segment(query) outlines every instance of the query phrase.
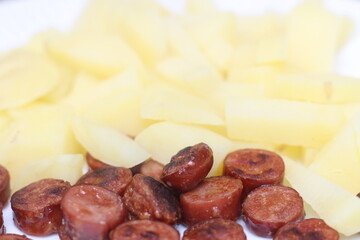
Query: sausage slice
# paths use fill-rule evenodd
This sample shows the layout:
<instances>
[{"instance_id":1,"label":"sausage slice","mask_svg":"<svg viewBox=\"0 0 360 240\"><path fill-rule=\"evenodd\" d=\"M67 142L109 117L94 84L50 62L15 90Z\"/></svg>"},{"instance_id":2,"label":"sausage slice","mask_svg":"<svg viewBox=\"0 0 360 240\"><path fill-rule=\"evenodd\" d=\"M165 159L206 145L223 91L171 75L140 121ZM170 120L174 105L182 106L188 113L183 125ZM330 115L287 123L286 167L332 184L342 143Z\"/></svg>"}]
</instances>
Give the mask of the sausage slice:
<instances>
[{"instance_id":1,"label":"sausage slice","mask_svg":"<svg viewBox=\"0 0 360 240\"><path fill-rule=\"evenodd\" d=\"M62 213L60 209L60 204L64 194L70 187L70 183L62 180L47 178L49 179L43 179L28 185L14 193L11 198L11 207L14 213L14 223L23 232L31 235L40 236L46 236L58 231L62 221Z\"/></svg>"},{"instance_id":2,"label":"sausage slice","mask_svg":"<svg viewBox=\"0 0 360 240\"><path fill-rule=\"evenodd\" d=\"M6 230L5 226L4 226L3 211L3 207L0 203L0 235L3 234L5 234Z\"/></svg>"},{"instance_id":3,"label":"sausage slice","mask_svg":"<svg viewBox=\"0 0 360 240\"><path fill-rule=\"evenodd\" d=\"M185 224L190 226L202 221L214 218L221 218L235 220L241 215L241 205L242 183L240 179L236 179L228 176L219 176L217 177L211 177L207 178L194 189L180 195L180 201L183 211Z\"/></svg>"},{"instance_id":4,"label":"sausage slice","mask_svg":"<svg viewBox=\"0 0 360 240\"><path fill-rule=\"evenodd\" d=\"M102 161L95 158L89 153L86 153L86 157L85 155L86 161L87 163L90 168L90 169L95 170L100 168L109 167L114 167L110 165L105 163L106 162L102 162Z\"/></svg>"},{"instance_id":5,"label":"sausage slice","mask_svg":"<svg viewBox=\"0 0 360 240\"><path fill-rule=\"evenodd\" d=\"M4 235L0 235L0 240L32 240L30 239L24 235L12 234L2 234Z\"/></svg>"},{"instance_id":6,"label":"sausage slice","mask_svg":"<svg viewBox=\"0 0 360 240\"><path fill-rule=\"evenodd\" d=\"M158 240L180 240L180 235L178 231L173 227L165 223L157 221L147 220L135 220L128 222L124 223L116 227L110 234L110 240L153 240L151 239Z\"/></svg>"},{"instance_id":7,"label":"sausage slice","mask_svg":"<svg viewBox=\"0 0 360 240\"><path fill-rule=\"evenodd\" d=\"M243 196L244 197L252 190L262 185L279 184L283 181L284 173L285 166L282 158L277 154L273 152L265 150L255 149L241 149L228 154L224 161L224 165L223 174L229 176L241 179L244 185Z\"/></svg>"},{"instance_id":8,"label":"sausage slice","mask_svg":"<svg viewBox=\"0 0 360 240\"><path fill-rule=\"evenodd\" d=\"M135 166L130 169L134 175L138 173L140 173L144 175L149 176L153 178L158 181L161 181L161 179L160 179L164 166L163 164L157 161L152 159L149 159Z\"/></svg>"},{"instance_id":9,"label":"sausage slice","mask_svg":"<svg viewBox=\"0 0 360 240\"><path fill-rule=\"evenodd\" d=\"M10 177L9 173L7 169L1 165L0 166L0 203L4 206L5 206L10 196Z\"/></svg>"},{"instance_id":10,"label":"sausage slice","mask_svg":"<svg viewBox=\"0 0 360 240\"><path fill-rule=\"evenodd\" d=\"M334 229L329 226L321 219L311 218L312 219L307 219L297 222L292 222L285 225L278 230L274 237L274 240L300 240L304 239L313 240L339 240L339 233Z\"/></svg>"},{"instance_id":11,"label":"sausage slice","mask_svg":"<svg viewBox=\"0 0 360 240\"><path fill-rule=\"evenodd\" d=\"M97 185L103 187L120 195L121 197L124 193L126 188L131 181L132 177L132 172L128 168L118 167L106 167L104 168L100 168L89 172L84 175L77 181L76 185L84 184L89 185Z\"/></svg>"},{"instance_id":12,"label":"sausage slice","mask_svg":"<svg viewBox=\"0 0 360 240\"><path fill-rule=\"evenodd\" d=\"M61 203L61 207L64 217L65 230L73 240L105 240L110 230L125 220L126 214L126 209L119 195L102 187L94 185L78 185L70 188L65 194Z\"/></svg>"},{"instance_id":13,"label":"sausage slice","mask_svg":"<svg viewBox=\"0 0 360 240\"><path fill-rule=\"evenodd\" d=\"M187 147L181 150L175 155L171 159L170 163L165 165L161 176L161 180L166 184L172 188L181 192L185 192L190 190L196 187L207 175L211 169L213 164L213 154L211 148L207 145L203 143L200 143L193 146Z\"/></svg>"},{"instance_id":14,"label":"sausage slice","mask_svg":"<svg viewBox=\"0 0 360 240\"><path fill-rule=\"evenodd\" d=\"M223 219L219 218L215 218L198 223L188 228L184 233L182 240L200 240L198 239L205 240L246 240L246 236L241 225L231 220Z\"/></svg>"},{"instance_id":15,"label":"sausage slice","mask_svg":"<svg viewBox=\"0 0 360 240\"><path fill-rule=\"evenodd\" d=\"M180 205L178 201L168 188L161 183L150 177L142 174L135 174L131 182L128 186L126 190L123 198L126 206L130 214L131 214L137 219L143 219L156 220L164 222L169 224L173 224L178 223L181 219L181 212Z\"/></svg>"},{"instance_id":16,"label":"sausage slice","mask_svg":"<svg viewBox=\"0 0 360 240\"><path fill-rule=\"evenodd\" d=\"M263 186L251 191L243 203L243 215L244 221L249 228L257 235L265 237L272 237L278 229L287 223L303 219L304 213L303 200L296 190L289 187L277 185L270 186Z\"/></svg>"}]
</instances>

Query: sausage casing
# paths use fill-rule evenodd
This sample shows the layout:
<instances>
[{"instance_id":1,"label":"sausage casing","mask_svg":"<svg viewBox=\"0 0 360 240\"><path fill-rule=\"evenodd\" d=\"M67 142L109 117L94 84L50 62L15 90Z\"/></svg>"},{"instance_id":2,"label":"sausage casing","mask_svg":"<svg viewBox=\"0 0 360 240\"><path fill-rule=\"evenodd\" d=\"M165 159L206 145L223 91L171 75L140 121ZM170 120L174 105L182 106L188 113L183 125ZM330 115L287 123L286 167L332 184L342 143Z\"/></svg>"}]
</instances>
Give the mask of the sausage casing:
<instances>
[{"instance_id":1,"label":"sausage casing","mask_svg":"<svg viewBox=\"0 0 360 240\"><path fill-rule=\"evenodd\" d=\"M190 226L199 222L214 218L221 218L235 220L241 215L241 205L242 183L240 179L236 179L228 176L219 176L217 177L211 177L207 178L194 189L180 195L180 201L183 211L185 224Z\"/></svg>"},{"instance_id":2,"label":"sausage casing","mask_svg":"<svg viewBox=\"0 0 360 240\"><path fill-rule=\"evenodd\" d=\"M126 206L130 214L131 214L137 219L143 219L156 220L164 222L169 224L173 224L178 223L181 219L181 211L179 202L169 189L164 186L163 184L148 176L141 174L135 174L131 182L128 186L126 190L123 198Z\"/></svg>"},{"instance_id":3,"label":"sausage casing","mask_svg":"<svg viewBox=\"0 0 360 240\"><path fill-rule=\"evenodd\" d=\"M70 187L70 183L62 180L54 179L42 179L42 180L32 183L17 191L11 196L11 207L14 213L14 223L23 232L31 235L40 236L45 236L56 232L60 226L62 221L62 213L60 209L60 204L64 194Z\"/></svg>"}]
</instances>

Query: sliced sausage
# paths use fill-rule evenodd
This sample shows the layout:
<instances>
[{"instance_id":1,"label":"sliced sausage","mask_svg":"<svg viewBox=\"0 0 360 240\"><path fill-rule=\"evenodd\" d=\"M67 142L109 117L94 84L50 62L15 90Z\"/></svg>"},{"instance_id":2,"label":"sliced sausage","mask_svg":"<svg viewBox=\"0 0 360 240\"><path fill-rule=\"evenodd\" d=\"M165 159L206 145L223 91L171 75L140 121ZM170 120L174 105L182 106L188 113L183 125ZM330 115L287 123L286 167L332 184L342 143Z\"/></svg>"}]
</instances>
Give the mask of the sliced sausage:
<instances>
[{"instance_id":1,"label":"sliced sausage","mask_svg":"<svg viewBox=\"0 0 360 240\"><path fill-rule=\"evenodd\" d=\"M141 174L135 174L131 182L128 186L126 190L123 198L126 206L130 214L131 214L137 219L143 219L156 220L164 222L170 224L178 223L181 219L181 211L179 202L169 189L164 186L163 184L148 176Z\"/></svg>"},{"instance_id":2,"label":"sliced sausage","mask_svg":"<svg viewBox=\"0 0 360 240\"><path fill-rule=\"evenodd\" d=\"M165 223L157 221L147 220L136 220L124 223L116 227L110 234L110 240L180 240L180 235L178 231L173 227Z\"/></svg>"},{"instance_id":3,"label":"sliced sausage","mask_svg":"<svg viewBox=\"0 0 360 240\"><path fill-rule=\"evenodd\" d=\"M243 192L243 198L252 190L262 185L279 184L283 181L284 173L284 168L285 170L283 159L277 154L273 152L265 150L255 149L242 149L230 153L225 157L224 163L223 174L233 177L241 179L244 187Z\"/></svg>"},{"instance_id":4,"label":"sliced sausage","mask_svg":"<svg viewBox=\"0 0 360 240\"><path fill-rule=\"evenodd\" d=\"M242 183L240 179L236 179L228 176L218 176L216 177L211 177L207 178L194 189L180 195L180 201L183 211L185 224L190 226L199 222L215 218L221 218L235 220L241 215L241 205Z\"/></svg>"},{"instance_id":5,"label":"sliced sausage","mask_svg":"<svg viewBox=\"0 0 360 240\"><path fill-rule=\"evenodd\" d=\"M86 157L85 155L86 161L87 163L90 168L90 169L95 170L100 168L109 167L114 167L93 157L90 153L86 153Z\"/></svg>"},{"instance_id":6,"label":"sliced sausage","mask_svg":"<svg viewBox=\"0 0 360 240\"><path fill-rule=\"evenodd\" d=\"M10 177L9 173L7 169L1 165L0 166L0 203L5 206L10 196Z\"/></svg>"},{"instance_id":7,"label":"sliced sausage","mask_svg":"<svg viewBox=\"0 0 360 240\"><path fill-rule=\"evenodd\" d=\"M84 184L91 185L97 185L103 187L120 195L121 197L124 193L126 188L131 181L132 177L132 172L128 168L118 167L107 167L103 168L100 168L93 171L90 171L84 175L77 181L76 185Z\"/></svg>"},{"instance_id":8,"label":"sliced sausage","mask_svg":"<svg viewBox=\"0 0 360 240\"><path fill-rule=\"evenodd\" d=\"M0 203L0 235L3 234L5 234L6 230L5 225L4 227L3 212L3 207Z\"/></svg>"},{"instance_id":9,"label":"sliced sausage","mask_svg":"<svg viewBox=\"0 0 360 240\"><path fill-rule=\"evenodd\" d=\"M42 236L49 235L56 232L61 224L62 220L62 213L60 209L60 204L64 194L70 187L70 183L62 180L47 178L49 179L43 179L28 185L14 193L11 198L11 207L14 213L14 223L23 232L31 235Z\"/></svg>"},{"instance_id":10,"label":"sliced sausage","mask_svg":"<svg viewBox=\"0 0 360 240\"><path fill-rule=\"evenodd\" d=\"M184 192L188 191L196 187L207 175L211 169L213 164L213 154L211 148L207 145L203 143L200 143L193 146L187 147L181 150L175 155L171 159L170 163L165 165L161 176L161 180L166 184L177 191Z\"/></svg>"},{"instance_id":11,"label":"sliced sausage","mask_svg":"<svg viewBox=\"0 0 360 240\"><path fill-rule=\"evenodd\" d=\"M164 166L163 164L157 161L152 159L149 159L135 166L130 169L134 175L138 173L140 173L144 175L149 176L153 178L158 181L161 181L160 177L162 173Z\"/></svg>"},{"instance_id":12,"label":"sliced sausage","mask_svg":"<svg viewBox=\"0 0 360 240\"><path fill-rule=\"evenodd\" d=\"M31 240L31 239L24 235L12 234L2 234L4 235L0 235L0 240Z\"/></svg>"},{"instance_id":13,"label":"sliced sausage","mask_svg":"<svg viewBox=\"0 0 360 240\"><path fill-rule=\"evenodd\" d=\"M192 226L185 230L182 240L200 240L198 239L205 240L246 240L246 236L241 225L234 221L220 218L215 218L198 223Z\"/></svg>"},{"instance_id":14,"label":"sliced sausage","mask_svg":"<svg viewBox=\"0 0 360 240\"><path fill-rule=\"evenodd\" d=\"M339 233L334 229L329 226L321 219L311 218L312 219L307 219L297 222L292 222L285 225L280 228L274 236L274 240L300 240L304 239L309 240L339 240Z\"/></svg>"},{"instance_id":15,"label":"sliced sausage","mask_svg":"<svg viewBox=\"0 0 360 240\"><path fill-rule=\"evenodd\" d=\"M277 185L272 185L270 186L263 186L254 190L248 195L243 204L243 215L244 221L249 228L257 235L265 237L272 237L278 229L287 223L303 219L304 217L304 211L303 200L296 190L289 187Z\"/></svg>"},{"instance_id":16,"label":"sliced sausage","mask_svg":"<svg viewBox=\"0 0 360 240\"><path fill-rule=\"evenodd\" d=\"M63 224L59 227L58 231L58 235L60 240L72 240L72 239L68 233L66 232L65 228L65 224Z\"/></svg>"},{"instance_id":17,"label":"sliced sausage","mask_svg":"<svg viewBox=\"0 0 360 240\"><path fill-rule=\"evenodd\" d=\"M61 207L64 217L65 230L71 239L76 240L106 240L109 231L117 225L123 222L126 217L126 209L119 195L102 187L94 185L78 185L70 188L65 194L61 203Z\"/></svg>"}]
</instances>

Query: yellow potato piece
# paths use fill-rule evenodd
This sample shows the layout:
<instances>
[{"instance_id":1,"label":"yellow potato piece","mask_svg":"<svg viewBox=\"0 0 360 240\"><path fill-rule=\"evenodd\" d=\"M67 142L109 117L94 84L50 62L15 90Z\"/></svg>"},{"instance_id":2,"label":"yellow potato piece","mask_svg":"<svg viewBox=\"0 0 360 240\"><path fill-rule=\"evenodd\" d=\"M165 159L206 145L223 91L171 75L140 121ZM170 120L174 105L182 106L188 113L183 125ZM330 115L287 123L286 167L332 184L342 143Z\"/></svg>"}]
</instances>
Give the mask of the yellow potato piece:
<instances>
[{"instance_id":1,"label":"yellow potato piece","mask_svg":"<svg viewBox=\"0 0 360 240\"><path fill-rule=\"evenodd\" d=\"M135 90L128 90L126 91L120 91L112 93L105 97L97 100L86 105L79 110L79 115L91 119L101 122L122 132L130 136L135 136L141 132L145 128L154 122L152 120L144 119L141 115L141 91Z\"/></svg>"},{"instance_id":2,"label":"yellow potato piece","mask_svg":"<svg viewBox=\"0 0 360 240\"><path fill-rule=\"evenodd\" d=\"M306 0L296 7L290 16L287 33L287 44L288 48L287 53L287 64L304 72L329 72L333 67L335 57L341 37L341 30L346 22L343 17L339 17L327 10L322 5L321 0Z\"/></svg>"},{"instance_id":3,"label":"yellow potato piece","mask_svg":"<svg viewBox=\"0 0 360 240\"><path fill-rule=\"evenodd\" d=\"M172 156L185 147L194 145L198 143L203 142L209 145L213 152L214 158L214 163L209 175L210 176L222 174L223 159L232 147L232 142L227 138L205 128L170 122L159 122L161 123L156 123L143 130L134 140L152 154L152 158L166 165L170 160Z\"/></svg>"},{"instance_id":4,"label":"yellow potato piece","mask_svg":"<svg viewBox=\"0 0 360 240\"><path fill-rule=\"evenodd\" d=\"M86 71L102 78L106 78L130 68L139 68L142 64L138 54L124 41L120 35L112 34L81 34L77 33L64 36L49 41L47 49L50 55L56 60L69 66L74 68L74 69Z\"/></svg>"},{"instance_id":5,"label":"yellow potato piece","mask_svg":"<svg viewBox=\"0 0 360 240\"><path fill-rule=\"evenodd\" d=\"M0 110L8 109L13 107L17 107L35 100L49 93L58 84L60 77L59 69L46 58L42 55L23 51L16 51L8 54L4 57L0 59Z\"/></svg>"},{"instance_id":6,"label":"yellow potato piece","mask_svg":"<svg viewBox=\"0 0 360 240\"><path fill-rule=\"evenodd\" d=\"M24 110L13 113L14 121L0 133L0 163L9 169L11 175L16 177L20 168L26 164L40 159L59 154L68 154L83 153L82 149L76 140L71 129L70 122L72 115L72 111L62 106L35 106Z\"/></svg>"},{"instance_id":7,"label":"yellow potato piece","mask_svg":"<svg viewBox=\"0 0 360 240\"><path fill-rule=\"evenodd\" d=\"M44 178L49 178L62 179L70 182L70 184L75 184L77 180L81 177L83 173L83 169L85 165L85 160L82 154L64 154L60 155L56 155L41 159L33 161L21 167L18 172L18 177L12 179L11 183L13 192L27 185L32 182L40 180Z\"/></svg>"},{"instance_id":8,"label":"yellow potato piece","mask_svg":"<svg viewBox=\"0 0 360 240\"><path fill-rule=\"evenodd\" d=\"M94 157L108 164L115 166L132 167L146 160L151 156L148 151L147 151L132 139L128 136L115 129L84 118L77 117L73 121L72 126L76 137L80 144Z\"/></svg>"},{"instance_id":9,"label":"yellow potato piece","mask_svg":"<svg viewBox=\"0 0 360 240\"><path fill-rule=\"evenodd\" d=\"M186 123L214 125L224 125L224 120L216 112L215 108L210 105L209 103L202 99L191 95L176 89L162 86L153 87L146 89L141 101L141 106L140 113L142 118L156 120L163 120Z\"/></svg>"},{"instance_id":10,"label":"yellow potato piece","mask_svg":"<svg viewBox=\"0 0 360 240\"><path fill-rule=\"evenodd\" d=\"M160 62L156 65L156 70L163 78L176 87L181 88L188 92L201 96L206 96L210 93L214 91L222 81L223 79L220 73L214 68L209 65L204 63L200 61L189 58L175 57L170 57Z\"/></svg>"},{"instance_id":11,"label":"yellow potato piece","mask_svg":"<svg viewBox=\"0 0 360 240\"><path fill-rule=\"evenodd\" d=\"M349 236L360 232L360 198L356 197L353 193L347 191L341 187L326 179L314 173L299 163L288 158L284 158L285 162L285 177L290 183L300 194L303 198L322 219L328 224L344 235Z\"/></svg>"},{"instance_id":12,"label":"yellow potato piece","mask_svg":"<svg viewBox=\"0 0 360 240\"><path fill-rule=\"evenodd\" d=\"M359 94L360 90L360 79L356 78L343 76L336 74L294 74L278 75L275 82L275 91L274 95L279 98L284 98L292 100L308 101L318 103L338 103L338 104L359 102L360 98Z\"/></svg>"},{"instance_id":13,"label":"yellow potato piece","mask_svg":"<svg viewBox=\"0 0 360 240\"><path fill-rule=\"evenodd\" d=\"M354 119L352 120L340 131L336 135L333 139L322 147L316 155L310 168L311 170L337 184L355 195L360 192L360 141L360 114Z\"/></svg>"},{"instance_id":14,"label":"yellow potato piece","mask_svg":"<svg viewBox=\"0 0 360 240\"><path fill-rule=\"evenodd\" d=\"M228 136L239 140L250 141L258 141L276 144L281 144L296 145L308 147L319 147L331 139L340 129L344 123L344 115L342 111L338 106L330 105L325 105L302 102L274 99L252 99L234 98L226 103L225 111Z\"/></svg>"}]
</instances>

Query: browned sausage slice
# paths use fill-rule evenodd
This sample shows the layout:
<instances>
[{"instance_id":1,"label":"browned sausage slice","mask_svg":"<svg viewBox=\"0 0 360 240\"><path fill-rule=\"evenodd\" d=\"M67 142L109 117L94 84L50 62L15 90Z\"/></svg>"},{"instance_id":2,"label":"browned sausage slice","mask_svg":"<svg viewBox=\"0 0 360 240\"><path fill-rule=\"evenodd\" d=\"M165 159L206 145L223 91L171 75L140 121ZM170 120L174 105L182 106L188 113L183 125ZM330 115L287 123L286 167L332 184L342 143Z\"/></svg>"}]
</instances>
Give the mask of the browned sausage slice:
<instances>
[{"instance_id":1,"label":"browned sausage slice","mask_svg":"<svg viewBox=\"0 0 360 240\"><path fill-rule=\"evenodd\" d=\"M166 188L163 184L148 176L140 174L135 174L131 182L128 186L126 190L123 198L126 206L129 212L137 219L143 219L156 220L164 222L170 224L178 223L181 219L181 212L180 205L178 201L168 188Z\"/></svg>"},{"instance_id":2,"label":"browned sausage slice","mask_svg":"<svg viewBox=\"0 0 360 240\"><path fill-rule=\"evenodd\" d=\"M223 219L219 218L215 218L198 223L188 228L184 233L182 240L240 240L246 240L246 236L241 225L231 220Z\"/></svg>"},{"instance_id":3,"label":"browned sausage slice","mask_svg":"<svg viewBox=\"0 0 360 240\"><path fill-rule=\"evenodd\" d=\"M311 240L339 240L339 233L334 229L329 226L321 219L312 218L296 222L292 222L285 225L278 230L274 237L274 240L300 240L304 239Z\"/></svg>"},{"instance_id":4,"label":"browned sausage slice","mask_svg":"<svg viewBox=\"0 0 360 240\"><path fill-rule=\"evenodd\" d=\"M10 177L9 173L7 169L1 165L0 166L0 203L5 206L10 196Z\"/></svg>"},{"instance_id":5,"label":"browned sausage slice","mask_svg":"<svg viewBox=\"0 0 360 240\"><path fill-rule=\"evenodd\" d=\"M138 173L140 173L144 175L149 176L153 178L158 181L161 181L161 179L160 179L164 166L163 164L157 161L152 159L149 159L135 166L130 169L134 175Z\"/></svg>"},{"instance_id":6,"label":"browned sausage slice","mask_svg":"<svg viewBox=\"0 0 360 240\"><path fill-rule=\"evenodd\" d=\"M243 204L243 213L244 221L251 230L256 234L260 236L267 237L273 236L278 229L287 223L294 221L303 219L304 213L303 200L296 190L289 187L277 185L273 185L271 186L263 186L254 190L248 195Z\"/></svg>"},{"instance_id":7,"label":"browned sausage slice","mask_svg":"<svg viewBox=\"0 0 360 240\"><path fill-rule=\"evenodd\" d=\"M157 221L147 220L136 220L124 223L116 227L110 234L110 240L180 240L180 235L178 231L173 227L165 223Z\"/></svg>"},{"instance_id":8,"label":"browned sausage slice","mask_svg":"<svg viewBox=\"0 0 360 240\"><path fill-rule=\"evenodd\" d=\"M86 157L85 155L86 161L87 163L90 168L90 169L95 170L100 168L109 167L114 167L110 165L105 163L106 162L102 162L102 161L95 158L89 153L86 153Z\"/></svg>"},{"instance_id":9,"label":"browned sausage slice","mask_svg":"<svg viewBox=\"0 0 360 240\"><path fill-rule=\"evenodd\" d=\"M283 159L277 154L273 152L265 150L255 149L241 149L228 154L224 161L224 167L223 171L225 175L241 179L244 185L243 196L244 197L252 190L262 185L276 184L280 184L283 180L284 174L284 168L285 170Z\"/></svg>"},{"instance_id":10,"label":"browned sausage slice","mask_svg":"<svg viewBox=\"0 0 360 240\"><path fill-rule=\"evenodd\" d=\"M17 191L11 196L11 207L14 212L14 223L22 232L32 235L41 236L45 236L56 232L61 224L62 220L62 213L60 209L60 204L64 194L70 187L70 183L62 180L54 179L43 179L36 182L32 183Z\"/></svg>"},{"instance_id":11,"label":"browned sausage slice","mask_svg":"<svg viewBox=\"0 0 360 240\"><path fill-rule=\"evenodd\" d=\"M102 168L91 171L82 176L77 182L76 185L84 184L91 185L97 185L103 187L120 195L121 197L124 193L126 188L131 181L132 177L132 172L128 168L118 167L105 167L107 168Z\"/></svg>"},{"instance_id":12,"label":"browned sausage slice","mask_svg":"<svg viewBox=\"0 0 360 240\"><path fill-rule=\"evenodd\" d=\"M59 227L58 231L58 235L60 239L61 240L72 240L72 239L68 233L66 232L65 228L65 224L63 224Z\"/></svg>"},{"instance_id":13,"label":"browned sausage slice","mask_svg":"<svg viewBox=\"0 0 360 240\"><path fill-rule=\"evenodd\" d=\"M176 190L181 192L185 192L190 190L197 186L207 175L211 169L213 162L213 154L211 148L207 145L203 143L200 143L193 146L189 146L181 150L175 155L171 159L170 163L165 165L161 176L161 180L166 184L172 188Z\"/></svg>"},{"instance_id":14,"label":"browned sausage slice","mask_svg":"<svg viewBox=\"0 0 360 240\"><path fill-rule=\"evenodd\" d=\"M30 239L24 235L12 234L2 234L4 235L0 235L0 240L32 240Z\"/></svg>"},{"instance_id":15,"label":"browned sausage slice","mask_svg":"<svg viewBox=\"0 0 360 240\"><path fill-rule=\"evenodd\" d=\"M65 194L61 203L61 208L63 212L65 228L65 230L73 240L102 240L106 239L108 232L117 225L124 221L126 216L126 209L119 195L102 187L94 185L78 185L70 188Z\"/></svg>"},{"instance_id":16,"label":"browned sausage slice","mask_svg":"<svg viewBox=\"0 0 360 240\"><path fill-rule=\"evenodd\" d=\"M6 230L5 225L4 227L3 212L3 207L0 203L0 235L3 234L5 234Z\"/></svg>"},{"instance_id":17,"label":"browned sausage slice","mask_svg":"<svg viewBox=\"0 0 360 240\"><path fill-rule=\"evenodd\" d=\"M207 178L194 189L180 195L180 202L183 210L185 223L190 226L199 222L214 218L221 218L235 220L240 216L241 210L241 203L242 183L240 179L236 179L228 176L220 176L216 177L211 177Z\"/></svg>"}]
</instances>

